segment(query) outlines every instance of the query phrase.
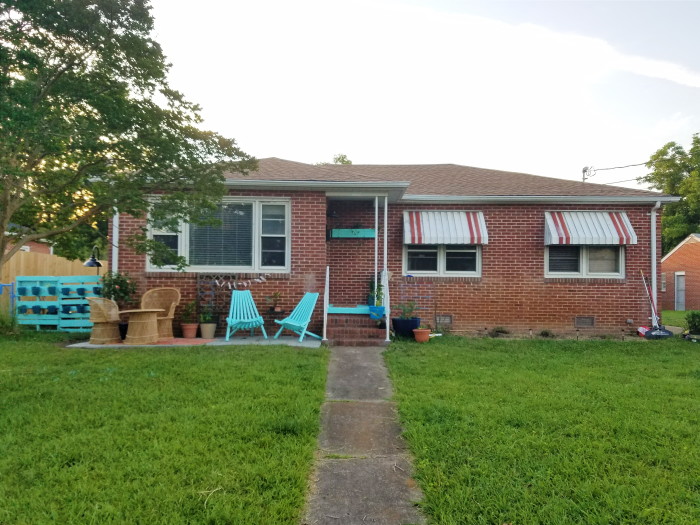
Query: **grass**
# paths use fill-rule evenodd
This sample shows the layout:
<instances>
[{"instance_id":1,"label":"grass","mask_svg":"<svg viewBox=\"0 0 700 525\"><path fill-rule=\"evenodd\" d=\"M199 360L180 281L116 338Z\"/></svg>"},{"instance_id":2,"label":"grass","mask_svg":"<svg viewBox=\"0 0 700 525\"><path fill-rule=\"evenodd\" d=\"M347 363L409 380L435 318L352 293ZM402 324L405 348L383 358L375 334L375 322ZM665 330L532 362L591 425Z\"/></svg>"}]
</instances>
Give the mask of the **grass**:
<instances>
[{"instance_id":1,"label":"grass","mask_svg":"<svg viewBox=\"0 0 700 525\"><path fill-rule=\"evenodd\" d=\"M664 325L681 327L683 328L687 328L686 314L689 312L685 311L679 311L665 310L661 312L662 322Z\"/></svg>"},{"instance_id":2,"label":"grass","mask_svg":"<svg viewBox=\"0 0 700 525\"><path fill-rule=\"evenodd\" d=\"M405 436L415 457L416 477L425 495L422 505L432 524L661 524L698 524L700 515L700 346L680 340L650 341L571 341L468 339L444 337L422 345L406 342L392 344L386 357L394 385Z\"/></svg>"},{"instance_id":3,"label":"grass","mask_svg":"<svg viewBox=\"0 0 700 525\"><path fill-rule=\"evenodd\" d=\"M62 335L28 334L0 339L0 524L85 523L132 523L166 524L197 523L297 523L301 515L319 427L319 411L324 395L327 351L280 347L192 347L169 349L90 350L62 348Z\"/></svg>"}]
</instances>

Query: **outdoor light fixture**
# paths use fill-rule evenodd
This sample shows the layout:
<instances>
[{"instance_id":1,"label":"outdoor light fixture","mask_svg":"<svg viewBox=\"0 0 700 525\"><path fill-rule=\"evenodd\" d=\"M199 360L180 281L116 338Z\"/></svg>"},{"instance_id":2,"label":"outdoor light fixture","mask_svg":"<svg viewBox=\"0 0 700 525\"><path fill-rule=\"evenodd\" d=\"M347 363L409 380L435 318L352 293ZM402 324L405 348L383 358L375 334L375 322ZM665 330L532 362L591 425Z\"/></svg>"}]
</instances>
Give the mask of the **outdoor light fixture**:
<instances>
[{"instance_id":1,"label":"outdoor light fixture","mask_svg":"<svg viewBox=\"0 0 700 525\"><path fill-rule=\"evenodd\" d=\"M99 275L100 270L99 270L102 266L98 259L100 254L98 246L94 245L92 251L92 253L90 257L84 264L85 267L97 267L97 274Z\"/></svg>"}]
</instances>

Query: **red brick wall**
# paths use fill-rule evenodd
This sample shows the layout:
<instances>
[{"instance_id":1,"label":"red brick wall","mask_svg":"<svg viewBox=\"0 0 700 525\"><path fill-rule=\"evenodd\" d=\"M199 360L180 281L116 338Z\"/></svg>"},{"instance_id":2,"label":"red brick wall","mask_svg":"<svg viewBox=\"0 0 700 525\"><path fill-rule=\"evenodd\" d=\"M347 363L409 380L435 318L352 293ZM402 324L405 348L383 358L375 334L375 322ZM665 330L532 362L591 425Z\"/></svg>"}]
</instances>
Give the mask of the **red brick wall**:
<instances>
[{"instance_id":1,"label":"red brick wall","mask_svg":"<svg viewBox=\"0 0 700 525\"><path fill-rule=\"evenodd\" d=\"M325 230L326 214L326 199L324 193L304 192L287 194L274 192L229 192L232 196L290 197L291 204L291 273L265 274L265 282L251 282L250 289L261 315L269 308L265 298L276 291L281 292L280 305L289 313L305 292L319 292L320 296L310 329L319 335L322 328L322 307L326 262ZM184 304L195 299L197 291L197 274L192 272L146 272L145 257L137 254L128 245L125 238L140 231L145 221L125 215L120 215L120 232L119 271L128 273L138 281L138 297L149 288L173 286L179 288L182 296L181 302L176 312L176 326ZM235 273L236 281L247 281L256 279L260 274L251 274ZM269 332L279 326L274 324L271 316L266 316L266 328Z\"/></svg>"},{"instance_id":2,"label":"red brick wall","mask_svg":"<svg viewBox=\"0 0 700 525\"><path fill-rule=\"evenodd\" d=\"M675 310L675 272L685 271L685 310L700 310L700 242L687 242L681 246L664 261L661 264L661 272L666 273L666 292L659 292L661 309Z\"/></svg>"},{"instance_id":3,"label":"red brick wall","mask_svg":"<svg viewBox=\"0 0 700 525\"><path fill-rule=\"evenodd\" d=\"M537 333L546 329L558 334L575 334L574 320L576 316L595 316L595 328L580 328L582 335L601 333L618 334L649 323L650 311L639 269L649 278L651 269L650 252L650 206L614 206L615 210L626 211L638 237L638 244L626 247L626 279L544 279L544 212L553 209L612 209L607 207L532 205L489 205L477 206L437 205L394 205L389 208L389 268L392 273L390 285L391 305L415 299L419 306L418 312L424 321L434 324L435 314L452 314L454 331L477 333L501 326L514 333ZM482 276L478 278L402 277L403 215L405 209L438 210L459 209L484 211L490 242L482 247ZM370 239L334 239L329 242L328 259L331 266L331 302L335 304L352 304L365 301L369 282L373 273L374 241ZM373 226L373 204L348 203L342 206L333 205L339 216L337 227L349 227L356 223ZM660 252L660 229L657 229L657 259ZM380 268L382 263L380 236Z\"/></svg>"}]
</instances>

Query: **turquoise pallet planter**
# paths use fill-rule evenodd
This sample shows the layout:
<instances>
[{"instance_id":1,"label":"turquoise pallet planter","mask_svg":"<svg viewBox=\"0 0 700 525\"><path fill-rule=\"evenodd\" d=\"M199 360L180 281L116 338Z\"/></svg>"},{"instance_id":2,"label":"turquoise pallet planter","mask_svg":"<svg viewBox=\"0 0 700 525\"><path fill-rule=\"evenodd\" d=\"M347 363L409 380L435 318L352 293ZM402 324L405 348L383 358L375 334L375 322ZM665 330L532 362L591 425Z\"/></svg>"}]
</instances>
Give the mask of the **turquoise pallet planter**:
<instances>
[{"instance_id":1,"label":"turquoise pallet planter","mask_svg":"<svg viewBox=\"0 0 700 525\"><path fill-rule=\"evenodd\" d=\"M86 297L100 297L101 289L100 276L32 276L30 277L17 277L16 282L16 303L15 308L17 323L25 325L34 325L38 331L42 327L52 327L59 331L88 331L93 327L90 318L89 307Z\"/></svg>"},{"instance_id":2,"label":"turquoise pallet planter","mask_svg":"<svg viewBox=\"0 0 700 525\"><path fill-rule=\"evenodd\" d=\"M375 238L375 229L331 229L331 238Z\"/></svg>"}]
</instances>

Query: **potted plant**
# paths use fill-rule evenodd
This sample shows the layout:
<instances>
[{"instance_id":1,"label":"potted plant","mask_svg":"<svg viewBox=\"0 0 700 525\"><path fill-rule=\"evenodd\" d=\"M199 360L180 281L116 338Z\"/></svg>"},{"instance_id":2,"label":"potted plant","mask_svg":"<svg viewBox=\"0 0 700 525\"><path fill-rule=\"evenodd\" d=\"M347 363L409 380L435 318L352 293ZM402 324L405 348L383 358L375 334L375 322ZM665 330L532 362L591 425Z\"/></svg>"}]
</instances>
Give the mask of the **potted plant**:
<instances>
[{"instance_id":1,"label":"potted plant","mask_svg":"<svg viewBox=\"0 0 700 525\"><path fill-rule=\"evenodd\" d=\"M127 309L128 305L132 302L132 297L136 290L136 284L127 272L123 273L108 271L102 277L102 285L101 289L102 297L112 300L116 302L120 310ZM128 324L126 321L119 321L119 327L120 335L123 341L126 336Z\"/></svg>"},{"instance_id":2,"label":"potted plant","mask_svg":"<svg viewBox=\"0 0 700 525\"><path fill-rule=\"evenodd\" d=\"M271 295L266 297L266 301L269 306L270 304L270 311L279 313L283 310L278 304L281 298L281 292L275 290Z\"/></svg>"},{"instance_id":3,"label":"potted plant","mask_svg":"<svg viewBox=\"0 0 700 525\"><path fill-rule=\"evenodd\" d=\"M213 305L207 304L201 308L199 317L201 337L205 339L214 339L217 326L217 321L215 317Z\"/></svg>"},{"instance_id":4,"label":"potted plant","mask_svg":"<svg viewBox=\"0 0 700 525\"><path fill-rule=\"evenodd\" d=\"M420 318L414 316L416 305L415 301L407 301L409 302L398 304L396 305L395 309L401 312L399 318L392 318L392 327L396 335L404 337L411 337L413 334L413 330L420 326Z\"/></svg>"},{"instance_id":5,"label":"potted plant","mask_svg":"<svg viewBox=\"0 0 700 525\"><path fill-rule=\"evenodd\" d=\"M430 326L421 325L417 328L413 329L413 332L416 342L423 343L428 342L430 337L431 331Z\"/></svg>"},{"instance_id":6,"label":"potted plant","mask_svg":"<svg viewBox=\"0 0 700 525\"><path fill-rule=\"evenodd\" d=\"M383 306L383 285L379 282L376 283L376 290L374 281L370 281L370 292L368 296L368 300L369 314L371 319L378 320L383 319L385 312L385 306Z\"/></svg>"},{"instance_id":7,"label":"potted plant","mask_svg":"<svg viewBox=\"0 0 700 525\"><path fill-rule=\"evenodd\" d=\"M184 338L195 338L197 333L198 324L196 311L197 307L197 302L193 300L193 301L186 303L183 308L181 322L181 326Z\"/></svg>"}]
</instances>

